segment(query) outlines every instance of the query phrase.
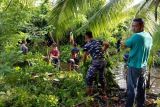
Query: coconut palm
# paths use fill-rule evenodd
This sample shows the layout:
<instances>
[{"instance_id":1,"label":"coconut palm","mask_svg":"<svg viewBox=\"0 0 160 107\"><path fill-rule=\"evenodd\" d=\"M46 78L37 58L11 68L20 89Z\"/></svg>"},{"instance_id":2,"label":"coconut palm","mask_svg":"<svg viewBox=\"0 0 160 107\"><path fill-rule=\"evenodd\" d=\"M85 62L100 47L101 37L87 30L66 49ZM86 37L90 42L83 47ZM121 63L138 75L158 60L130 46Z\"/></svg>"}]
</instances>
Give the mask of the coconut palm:
<instances>
[{"instance_id":1,"label":"coconut palm","mask_svg":"<svg viewBox=\"0 0 160 107\"><path fill-rule=\"evenodd\" d=\"M66 30L67 30L72 27L72 26L78 24L79 22L82 26L77 29L76 32L77 33L81 32L82 31L87 28L91 29L95 35L99 35L100 33L104 33L108 30L112 29L113 28L121 22L125 21L134 16L134 14L130 14L134 11L131 8L132 12L127 12L127 10L125 10L126 6L133 2L132 0L123 0L111 0L110 2L106 2L106 0L98 0L100 1L94 0L62 0L57 0L50 15L49 22L55 26L56 28L55 32L57 37L62 37ZM77 20L78 18L78 21L74 21Z\"/></svg>"}]
</instances>

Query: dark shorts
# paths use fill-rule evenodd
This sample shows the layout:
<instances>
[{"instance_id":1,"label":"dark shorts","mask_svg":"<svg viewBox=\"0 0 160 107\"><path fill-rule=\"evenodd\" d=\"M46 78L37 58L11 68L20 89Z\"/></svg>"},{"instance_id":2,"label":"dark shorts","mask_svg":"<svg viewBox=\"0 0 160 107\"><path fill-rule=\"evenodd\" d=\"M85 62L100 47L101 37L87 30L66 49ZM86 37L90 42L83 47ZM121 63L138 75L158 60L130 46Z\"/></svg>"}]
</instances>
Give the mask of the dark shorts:
<instances>
[{"instance_id":1,"label":"dark shorts","mask_svg":"<svg viewBox=\"0 0 160 107\"><path fill-rule=\"evenodd\" d=\"M57 58L52 58L52 60L51 60L53 64L58 64L59 63L59 59Z\"/></svg>"}]
</instances>

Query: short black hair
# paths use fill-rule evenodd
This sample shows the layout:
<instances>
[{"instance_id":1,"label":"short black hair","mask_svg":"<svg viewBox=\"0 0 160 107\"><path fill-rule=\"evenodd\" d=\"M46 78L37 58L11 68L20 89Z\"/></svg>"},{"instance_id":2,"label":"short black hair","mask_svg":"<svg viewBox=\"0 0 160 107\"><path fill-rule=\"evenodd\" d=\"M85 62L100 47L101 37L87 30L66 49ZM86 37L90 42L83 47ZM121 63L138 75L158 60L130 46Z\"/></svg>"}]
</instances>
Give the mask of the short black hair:
<instances>
[{"instance_id":1,"label":"short black hair","mask_svg":"<svg viewBox=\"0 0 160 107\"><path fill-rule=\"evenodd\" d=\"M57 44L54 42L52 45L52 47L57 47Z\"/></svg>"},{"instance_id":2,"label":"short black hair","mask_svg":"<svg viewBox=\"0 0 160 107\"><path fill-rule=\"evenodd\" d=\"M88 31L84 34L89 38L93 38L92 32L90 31Z\"/></svg>"},{"instance_id":3,"label":"short black hair","mask_svg":"<svg viewBox=\"0 0 160 107\"><path fill-rule=\"evenodd\" d=\"M77 43L74 43L74 47L77 47Z\"/></svg>"},{"instance_id":4,"label":"short black hair","mask_svg":"<svg viewBox=\"0 0 160 107\"><path fill-rule=\"evenodd\" d=\"M133 19L134 22L138 22L140 25L144 25L144 20L141 18L137 18Z\"/></svg>"},{"instance_id":5,"label":"short black hair","mask_svg":"<svg viewBox=\"0 0 160 107\"><path fill-rule=\"evenodd\" d=\"M22 40L21 44L22 42L22 44L27 42L25 41L27 40Z\"/></svg>"}]
</instances>

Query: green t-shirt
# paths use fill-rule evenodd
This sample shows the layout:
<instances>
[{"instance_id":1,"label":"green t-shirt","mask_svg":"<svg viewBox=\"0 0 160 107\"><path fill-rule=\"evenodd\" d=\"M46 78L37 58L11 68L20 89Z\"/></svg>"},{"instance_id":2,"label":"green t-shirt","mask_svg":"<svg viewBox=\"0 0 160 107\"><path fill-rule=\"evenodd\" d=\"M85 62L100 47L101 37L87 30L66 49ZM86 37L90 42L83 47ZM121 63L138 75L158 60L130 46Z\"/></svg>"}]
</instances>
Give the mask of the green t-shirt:
<instances>
[{"instance_id":1,"label":"green t-shirt","mask_svg":"<svg viewBox=\"0 0 160 107\"><path fill-rule=\"evenodd\" d=\"M136 33L134 34L129 38L125 41L125 45L131 49L129 54L129 58L128 65L130 67L138 68L142 68L148 65L147 64L147 63L150 52L152 45L152 38L150 34L146 32L139 32L141 33Z\"/></svg>"}]
</instances>

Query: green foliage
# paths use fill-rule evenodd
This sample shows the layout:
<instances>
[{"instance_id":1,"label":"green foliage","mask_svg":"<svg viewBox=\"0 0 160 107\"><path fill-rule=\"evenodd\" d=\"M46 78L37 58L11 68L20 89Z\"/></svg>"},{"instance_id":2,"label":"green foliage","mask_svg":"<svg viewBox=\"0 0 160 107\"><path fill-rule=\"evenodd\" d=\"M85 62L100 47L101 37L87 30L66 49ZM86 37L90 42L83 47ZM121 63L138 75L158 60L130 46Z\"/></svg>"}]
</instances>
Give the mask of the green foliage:
<instances>
[{"instance_id":1,"label":"green foliage","mask_svg":"<svg viewBox=\"0 0 160 107\"><path fill-rule=\"evenodd\" d=\"M104 33L96 37L96 39L101 40L105 42L107 42L105 41L109 42L110 46L114 46L116 42L116 38L112 36L112 34L108 32L106 33Z\"/></svg>"},{"instance_id":2,"label":"green foliage","mask_svg":"<svg viewBox=\"0 0 160 107\"><path fill-rule=\"evenodd\" d=\"M58 98L56 96L52 95L46 95L40 94L38 99L38 103L40 103L35 106L39 107L37 106L42 107L54 107L58 105Z\"/></svg>"},{"instance_id":3,"label":"green foliage","mask_svg":"<svg viewBox=\"0 0 160 107\"><path fill-rule=\"evenodd\" d=\"M68 106L66 107L73 105L74 105L83 100L84 98L84 93L85 95L84 89L85 87L83 86L85 86L82 74L70 72L68 73L61 74L60 72L59 77L61 82L65 84L61 85L60 86L58 90L56 89L57 90L57 94L55 94L59 96L59 100L61 100L60 104L61 103L63 105Z\"/></svg>"},{"instance_id":4,"label":"green foliage","mask_svg":"<svg viewBox=\"0 0 160 107\"><path fill-rule=\"evenodd\" d=\"M71 48L73 48L69 45L63 45L65 46L60 46L60 50L61 54L60 52L60 58L62 62L66 62L67 64L67 62L71 57Z\"/></svg>"},{"instance_id":5,"label":"green foliage","mask_svg":"<svg viewBox=\"0 0 160 107\"><path fill-rule=\"evenodd\" d=\"M36 0L1 0L0 5L0 52L0 107L5 107L71 107L82 101L86 98L85 93L85 77L90 64L90 59L84 65L80 64L80 72L68 72L58 71L50 64L44 61L42 56L48 55L50 48L46 46L45 34L49 34L52 40L62 38L66 32L71 31L76 35L82 33L88 29L92 30L95 37L102 40L110 42L111 46L106 57L107 64L106 67L106 79L108 83L106 88L109 90L116 85L117 88L117 84L114 79L114 74L112 73L112 69L117 66L118 62L122 62L122 56L123 52L118 55L115 50L114 46L116 42L117 35L126 36L129 32L128 28L130 23L130 21L136 12L136 8L125 10L127 4L132 2L129 0L113 0L108 3L104 0L96 1L98 0L57 0L53 6L49 0L42 0L40 5L36 6L35 5ZM138 15L144 17L147 24L147 30L155 32L155 28L158 28L158 30L154 37L154 42L153 51L151 52L151 56L150 65L152 65L154 59L154 62L159 63L159 58L156 54L156 52L159 48L159 28L152 18L153 14L153 7L149 11L145 8L144 14ZM70 56L71 50L71 46L65 44L64 46L60 46L61 56L60 54L61 61L66 63ZM32 40L27 45L29 48L29 53L25 55L21 53L18 42L26 39ZM125 22L127 19L127 23Z\"/></svg>"},{"instance_id":6,"label":"green foliage","mask_svg":"<svg viewBox=\"0 0 160 107\"><path fill-rule=\"evenodd\" d=\"M58 100L58 98L56 96L52 95L43 94L37 95L37 96L32 93L28 93L30 92L25 89L26 88L14 87L16 88L12 88L12 89L7 91L5 94L5 96L1 96L0 99L3 103L1 103L5 106L13 107L17 106L15 107L33 107L31 106L40 107L53 107L57 106Z\"/></svg>"},{"instance_id":7,"label":"green foliage","mask_svg":"<svg viewBox=\"0 0 160 107\"><path fill-rule=\"evenodd\" d=\"M27 72L22 75L20 75L20 72L14 71L14 73L7 75L7 77L3 79L5 80L3 86L0 91L6 92L5 93L5 97L4 99L4 95L0 95L0 100L2 105L13 107L15 106L18 107L29 107L33 106L40 107L38 106L47 107L51 107L64 105L65 106L72 106L78 103L83 100L85 96L84 95L84 82L81 74L77 73L69 72L54 73L54 76L52 77L51 78L45 75L42 75L34 79L31 78L28 74ZM26 75L27 75L29 76L25 76ZM26 82L23 81L25 80Z\"/></svg>"},{"instance_id":8,"label":"green foliage","mask_svg":"<svg viewBox=\"0 0 160 107\"><path fill-rule=\"evenodd\" d=\"M29 20L31 15L31 9L33 1L34 0L22 0L24 1L18 0L11 0L8 2L5 0L3 0L1 3L2 8L0 10L0 21L1 19L0 28L1 29L0 34L13 33L17 32L19 28Z\"/></svg>"},{"instance_id":9,"label":"green foliage","mask_svg":"<svg viewBox=\"0 0 160 107\"><path fill-rule=\"evenodd\" d=\"M96 35L98 36L102 33L108 33L106 32L110 31L117 26L119 25L117 24L124 22L124 21L130 19L134 14L132 13L131 15L131 10L133 9L127 10L126 10L127 12L124 11L124 7L126 7L123 5L126 5L132 2L129 0L124 1L126 2L119 0L113 0L108 3L104 4L101 8L99 8L97 12L95 12L92 16L88 18L88 20L82 27L77 30L78 33L80 31L86 29L86 27L90 27L88 28L93 31L95 36Z\"/></svg>"},{"instance_id":10,"label":"green foliage","mask_svg":"<svg viewBox=\"0 0 160 107\"><path fill-rule=\"evenodd\" d=\"M36 72L40 73L51 72L53 72L54 68L51 64L49 65L47 65L49 64L43 61L37 61L31 60L31 62L32 66L27 68L27 72L28 71L31 73L38 73Z\"/></svg>"},{"instance_id":11,"label":"green foliage","mask_svg":"<svg viewBox=\"0 0 160 107\"><path fill-rule=\"evenodd\" d=\"M1 63L0 68L1 74L0 85L0 92L4 93L0 95L0 105L4 106L5 107L33 107L31 106L40 107L45 107L66 106L70 107L75 105L84 99L85 96L84 89L85 86L82 74L81 73L73 72L57 72L52 65L48 64L47 62L43 61L42 54L37 52L35 53L29 52L28 54L24 55L18 52L18 47L10 46L12 45L7 46L6 44L5 50L5 54L3 51L1 54L1 58L0 62L4 64L2 65ZM48 76L48 73L53 73L52 77ZM24 62L28 62L27 66L24 66Z\"/></svg>"}]
</instances>

